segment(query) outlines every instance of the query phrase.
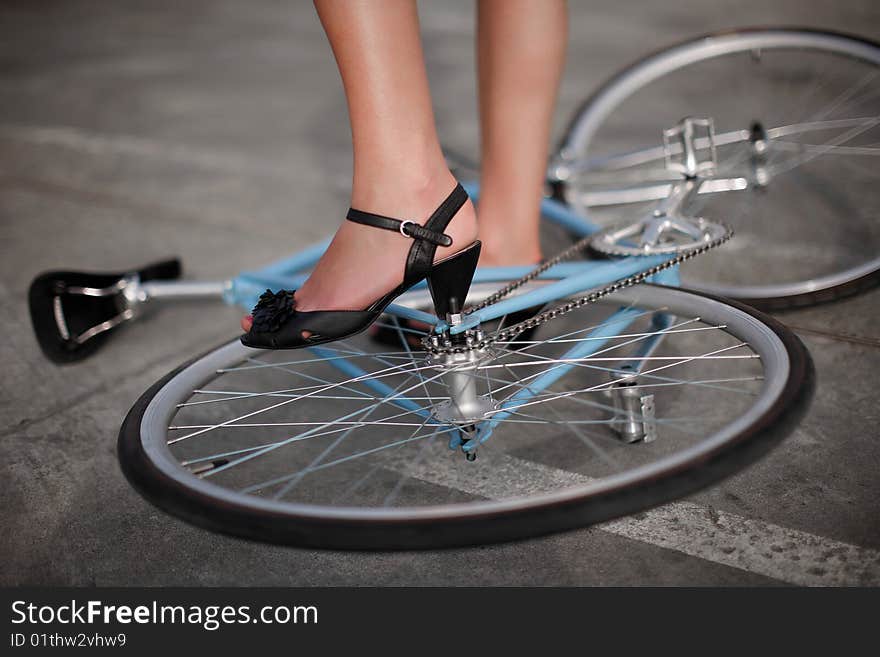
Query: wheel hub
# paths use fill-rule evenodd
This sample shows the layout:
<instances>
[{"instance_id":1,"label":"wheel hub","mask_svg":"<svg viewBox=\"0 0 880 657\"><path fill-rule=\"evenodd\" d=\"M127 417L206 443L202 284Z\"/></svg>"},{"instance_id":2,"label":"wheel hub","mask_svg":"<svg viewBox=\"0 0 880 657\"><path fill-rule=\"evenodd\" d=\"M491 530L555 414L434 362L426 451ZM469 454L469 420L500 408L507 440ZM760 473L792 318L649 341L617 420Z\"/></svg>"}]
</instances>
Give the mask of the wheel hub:
<instances>
[{"instance_id":1,"label":"wheel hub","mask_svg":"<svg viewBox=\"0 0 880 657\"><path fill-rule=\"evenodd\" d=\"M447 334L436 336L438 345L459 343L460 349L430 354L429 359L442 374L442 379L449 391L449 398L434 407L434 416L441 422L460 425L470 425L486 419L489 413L495 409L496 404L491 395L480 395L477 391L478 369L482 363L498 358L497 350L488 345L478 346L483 338L481 330L470 331L454 336Z\"/></svg>"}]
</instances>

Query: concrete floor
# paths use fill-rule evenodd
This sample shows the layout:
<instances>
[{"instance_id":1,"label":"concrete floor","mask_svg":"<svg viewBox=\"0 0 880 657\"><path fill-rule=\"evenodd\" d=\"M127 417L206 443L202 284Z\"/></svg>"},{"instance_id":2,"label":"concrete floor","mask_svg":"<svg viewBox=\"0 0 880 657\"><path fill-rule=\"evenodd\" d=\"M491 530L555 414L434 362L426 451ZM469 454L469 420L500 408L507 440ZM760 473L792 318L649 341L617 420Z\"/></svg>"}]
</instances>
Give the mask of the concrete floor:
<instances>
[{"instance_id":1,"label":"concrete floor","mask_svg":"<svg viewBox=\"0 0 880 657\"><path fill-rule=\"evenodd\" d=\"M116 464L116 430L131 404L152 382L203 347L234 335L239 311L214 304L179 305L130 326L90 361L59 369L45 360L34 343L26 313L26 289L33 275L48 268L122 270L172 254L183 256L189 277L215 280L321 239L328 230L325 217L342 217L351 167L345 108L334 63L310 3L208 1L99 3L71 0L64 2L6 2L0 9L0 249L0 320L7 336L0 348L4 370L0 408L0 519L0 584L145 585L694 585L880 584L880 459L878 397L872 386L880 361L876 327L880 290L831 306L784 314L813 352L819 379L818 393L806 419L780 447L748 470L684 502L592 529L504 545L434 552L364 554L287 549L223 537L193 527L157 511L129 487ZM676 0L660 5L593 0L572 3L572 46L558 110L557 131L584 94L621 65L658 47L707 30L753 24L805 24L880 37L880 5L870 0ZM423 27L440 131L447 146L474 156L477 132L472 65L472 2L423 2Z\"/></svg>"}]
</instances>

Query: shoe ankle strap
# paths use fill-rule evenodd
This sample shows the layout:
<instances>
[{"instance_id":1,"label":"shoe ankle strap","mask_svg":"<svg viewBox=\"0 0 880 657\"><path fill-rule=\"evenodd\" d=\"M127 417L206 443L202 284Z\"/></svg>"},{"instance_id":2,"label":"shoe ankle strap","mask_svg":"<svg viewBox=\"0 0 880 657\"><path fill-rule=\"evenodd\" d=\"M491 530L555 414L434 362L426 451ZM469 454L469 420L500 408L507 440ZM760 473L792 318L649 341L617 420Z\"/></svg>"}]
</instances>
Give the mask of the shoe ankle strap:
<instances>
[{"instance_id":1,"label":"shoe ankle strap","mask_svg":"<svg viewBox=\"0 0 880 657\"><path fill-rule=\"evenodd\" d=\"M406 237L414 239L424 240L434 245L447 247L452 245L452 238L443 232L450 221L457 212L468 199L468 195L461 185L457 184L455 188L431 216L423 226L413 220L402 220L350 208L346 216L348 220L361 224L398 232Z\"/></svg>"}]
</instances>

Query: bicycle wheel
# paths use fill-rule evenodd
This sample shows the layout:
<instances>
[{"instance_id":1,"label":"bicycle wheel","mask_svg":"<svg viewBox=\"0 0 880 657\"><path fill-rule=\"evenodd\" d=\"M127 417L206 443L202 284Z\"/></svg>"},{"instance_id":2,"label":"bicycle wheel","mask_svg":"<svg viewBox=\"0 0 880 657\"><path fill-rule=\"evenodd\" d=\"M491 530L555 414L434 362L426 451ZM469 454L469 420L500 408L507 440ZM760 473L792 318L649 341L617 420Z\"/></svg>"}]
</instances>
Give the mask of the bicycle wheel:
<instances>
[{"instance_id":1,"label":"bicycle wheel","mask_svg":"<svg viewBox=\"0 0 880 657\"><path fill-rule=\"evenodd\" d=\"M811 363L802 343L781 325L747 307L679 289L642 285L614 295L612 302L583 307L485 353L470 367L444 369L410 346L402 329L399 351L372 342L367 335L304 351L270 352L246 349L236 339L188 362L152 386L131 409L120 431L118 449L123 471L134 486L155 505L194 524L221 532L280 543L331 548L425 548L506 540L588 525L683 496L740 468L783 437L797 419L810 390ZM476 395L470 408L450 409L463 381ZM480 443L474 462L462 455L462 439ZM427 305L427 291L409 293L400 303ZM474 289L475 299L498 288Z\"/></svg>"},{"instance_id":2,"label":"bicycle wheel","mask_svg":"<svg viewBox=\"0 0 880 657\"><path fill-rule=\"evenodd\" d=\"M737 237L713 259L696 261L683 267L684 286L742 300L765 309L806 305L852 294L880 281L880 108L880 46L874 42L834 33L792 29L749 29L704 36L649 56L609 80L575 113L550 174L564 200L602 226L647 215L680 176L665 169L662 132L686 116L711 118L714 122L718 167L703 188L692 212L733 225Z\"/></svg>"}]
</instances>

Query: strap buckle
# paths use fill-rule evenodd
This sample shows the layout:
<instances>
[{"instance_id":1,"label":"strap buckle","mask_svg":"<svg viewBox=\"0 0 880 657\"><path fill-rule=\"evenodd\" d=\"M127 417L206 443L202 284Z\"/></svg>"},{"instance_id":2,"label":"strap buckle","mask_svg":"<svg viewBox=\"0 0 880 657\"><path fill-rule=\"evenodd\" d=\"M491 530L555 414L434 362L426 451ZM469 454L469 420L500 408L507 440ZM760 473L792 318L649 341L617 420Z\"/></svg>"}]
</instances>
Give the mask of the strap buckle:
<instances>
[{"instance_id":1,"label":"strap buckle","mask_svg":"<svg viewBox=\"0 0 880 657\"><path fill-rule=\"evenodd\" d=\"M412 238L413 236L405 232L405 228L407 224L415 224L416 222L409 220L403 220L398 228L401 235L408 238Z\"/></svg>"}]
</instances>

